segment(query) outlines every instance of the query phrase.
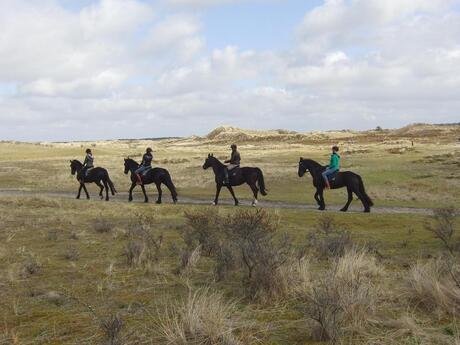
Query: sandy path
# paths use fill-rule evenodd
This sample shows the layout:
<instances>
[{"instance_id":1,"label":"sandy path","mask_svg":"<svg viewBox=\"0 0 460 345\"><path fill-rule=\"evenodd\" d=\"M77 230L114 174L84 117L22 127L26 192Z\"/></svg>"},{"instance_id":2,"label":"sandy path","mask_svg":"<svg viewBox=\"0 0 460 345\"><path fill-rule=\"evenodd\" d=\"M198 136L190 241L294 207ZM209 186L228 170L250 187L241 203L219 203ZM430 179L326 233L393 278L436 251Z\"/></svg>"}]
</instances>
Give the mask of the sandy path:
<instances>
[{"instance_id":1,"label":"sandy path","mask_svg":"<svg viewBox=\"0 0 460 345\"><path fill-rule=\"evenodd\" d=\"M0 190L0 196L19 196L42 197L50 197L74 199L77 193L63 192L51 192L42 191L38 192L15 190ZM387 214L408 214L431 215L433 210L426 208L394 207L377 207L372 207L372 213ZM258 207L266 208L291 209L296 209L313 211L317 211L317 206L312 204L304 204L279 201L267 201L259 200ZM210 200L185 197L179 197L179 204L190 205L211 205L211 197ZM110 196L112 202L127 202L128 196L128 192L121 192L114 196ZM362 212L362 204L358 201L354 201L355 205L350 207L348 212ZM343 205L327 205L327 211L338 212ZM143 197L141 193L133 193L134 202L139 203L143 201ZM233 205L232 199L220 199L220 205ZM240 199L240 206L250 206L252 200L244 199ZM170 196L165 193L163 199L163 203L172 203ZM93 194L89 202L101 202L98 196ZM156 194L151 194L149 197L152 204L156 201ZM82 202L86 200L82 191Z\"/></svg>"}]
</instances>

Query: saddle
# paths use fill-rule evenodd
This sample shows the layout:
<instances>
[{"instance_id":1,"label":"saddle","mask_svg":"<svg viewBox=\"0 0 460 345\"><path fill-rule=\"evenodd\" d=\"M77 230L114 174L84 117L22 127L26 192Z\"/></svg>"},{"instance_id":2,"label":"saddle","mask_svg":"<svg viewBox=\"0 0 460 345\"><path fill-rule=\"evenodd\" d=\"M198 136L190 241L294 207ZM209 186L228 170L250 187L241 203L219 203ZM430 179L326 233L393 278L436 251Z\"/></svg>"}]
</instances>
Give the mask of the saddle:
<instances>
[{"instance_id":1,"label":"saddle","mask_svg":"<svg viewBox=\"0 0 460 345\"><path fill-rule=\"evenodd\" d=\"M141 176L146 176L148 172L152 170L153 169L150 165L150 167L148 167L143 171L141 172Z\"/></svg>"},{"instance_id":2,"label":"saddle","mask_svg":"<svg viewBox=\"0 0 460 345\"><path fill-rule=\"evenodd\" d=\"M335 172L329 175L328 178L329 182L331 182L335 181L336 178L339 172L340 171L335 171Z\"/></svg>"}]
</instances>

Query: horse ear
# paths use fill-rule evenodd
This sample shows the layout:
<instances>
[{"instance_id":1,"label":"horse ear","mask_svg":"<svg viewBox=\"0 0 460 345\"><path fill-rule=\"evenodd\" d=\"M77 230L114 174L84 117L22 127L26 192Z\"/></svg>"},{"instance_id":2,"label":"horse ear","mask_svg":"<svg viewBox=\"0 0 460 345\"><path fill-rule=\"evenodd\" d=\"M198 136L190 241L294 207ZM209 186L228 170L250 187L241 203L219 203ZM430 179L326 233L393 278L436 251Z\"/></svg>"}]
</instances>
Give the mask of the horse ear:
<instances>
[{"instance_id":1,"label":"horse ear","mask_svg":"<svg viewBox=\"0 0 460 345\"><path fill-rule=\"evenodd\" d=\"M212 157L211 156L210 152L209 154L208 152L208 158Z\"/></svg>"},{"instance_id":2,"label":"horse ear","mask_svg":"<svg viewBox=\"0 0 460 345\"><path fill-rule=\"evenodd\" d=\"M70 163L72 163L72 160L70 160Z\"/></svg>"},{"instance_id":3,"label":"horse ear","mask_svg":"<svg viewBox=\"0 0 460 345\"><path fill-rule=\"evenodd\" d=\"M300 161L303 161L303 157L300 157Z\"/></svg>"},{"instance_id":4,"label":"horse ear","mask_svg":"<svg viewBox=\"0 0 460 345\"><path fill-rule=\"evenodd\" d=\"M213 153L211 153L211 157L213 157Z\"/></svg>"}]
</instances>

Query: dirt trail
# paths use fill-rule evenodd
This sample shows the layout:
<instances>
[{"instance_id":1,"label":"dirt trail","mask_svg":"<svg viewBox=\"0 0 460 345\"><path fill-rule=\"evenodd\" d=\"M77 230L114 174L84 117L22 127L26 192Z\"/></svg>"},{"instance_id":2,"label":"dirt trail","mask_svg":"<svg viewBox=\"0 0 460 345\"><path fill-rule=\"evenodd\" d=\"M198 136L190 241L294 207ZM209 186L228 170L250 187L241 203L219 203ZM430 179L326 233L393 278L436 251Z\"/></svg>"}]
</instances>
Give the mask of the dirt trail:
<instances>
[{"instance_id":1,"label":"dirt trail","mask_svg":"<svg viewBox=\"0 0 460 345\"><path fill-rule=\"evenodd\" d=\"M19 196L42 197L50 197L74 199L76 195L75 193L67 192L37 191L39 192L30 191L12 190L0 190L0 196ZM311 204L303 204L280 201L264 200L259 200L258 207L266 208L295 209L316 211L318 206ZM433 210L426 208L393 207L373 207L371 212L382 214L408 214L431 215ZM188 205L211 205L211 200L201 199L186 197L179 197L179 204ZM112 202L128 202L128 192L121 192L114 196L110 196ZM360 201L355 201L356 205L350 207L348 212L362 212L362 207ZM343 205L327 205L327 211L338 212ZM134 193L134 202L139 203L143 202L143 196L139 193ZM247 199L240 199L240 206L250 206L252 201ZM228 199L221 199L219 205L233 205L233 201ZM101 202L98 196L93 194L89 202ZM164 195L163 200L164 203L173 203L169 195ZM150 202L153 203L156 199L156 195L151 195ZM81 201L87 201L83 192Z\"/></svg>"}]
</instances>

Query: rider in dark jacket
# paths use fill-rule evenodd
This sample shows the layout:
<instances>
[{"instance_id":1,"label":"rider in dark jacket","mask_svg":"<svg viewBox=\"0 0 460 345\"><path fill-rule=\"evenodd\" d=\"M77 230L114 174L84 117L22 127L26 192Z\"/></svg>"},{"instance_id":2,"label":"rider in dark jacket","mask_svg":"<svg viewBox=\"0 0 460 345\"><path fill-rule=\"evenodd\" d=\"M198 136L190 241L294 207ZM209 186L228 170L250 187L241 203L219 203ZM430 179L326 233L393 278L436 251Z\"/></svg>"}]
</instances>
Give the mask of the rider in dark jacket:
<instances>
[{"instance_id":1,"label":"rider in dark jacket","mask_svg":"<svg viewBox=\"0 0 460 345\"><path fill-rule=\"evenodd\" d=\"M230 171L240 166L241 157L239 152L237 150L237 145L232 143L231 147L232 151L230 159L223 162L229 164L224 171L225 174L224 179L224 184L229 184L229 171Z\"/></svg>"},{"instance_id":2,"label":"rider in dark jacket","mask_svg":"<svg viewBox=\"0 0 460 345\"><path fill-rule=\"evenodd\" d=\"M146 149L146 153L143 156L141 164L139 168L135 171L137 178L138 179L137 184L142 184L142 179L141 175L142 175L153 167L150 165L152 164L153 156L152 151L153 151L150 147Z\"/></svg>"},{"instance_id":3,"label":"rider in dark jacket","mask_svg":"<svg viewBox=\"0 0 460 345\"><path fill-rule=\"evenodd\" d=\"M83 181L85 177L86 178L88 174L88 171L94 167L94 157L93 157L91 149L87 148L89 149L86 149L86 154L81 172L81 178Z\"/></svg>"}]
</instances>

